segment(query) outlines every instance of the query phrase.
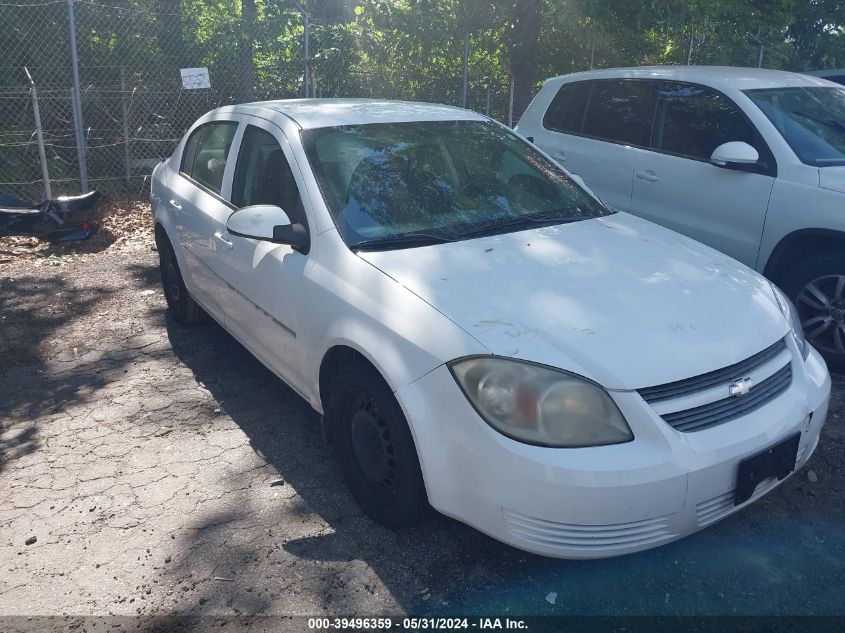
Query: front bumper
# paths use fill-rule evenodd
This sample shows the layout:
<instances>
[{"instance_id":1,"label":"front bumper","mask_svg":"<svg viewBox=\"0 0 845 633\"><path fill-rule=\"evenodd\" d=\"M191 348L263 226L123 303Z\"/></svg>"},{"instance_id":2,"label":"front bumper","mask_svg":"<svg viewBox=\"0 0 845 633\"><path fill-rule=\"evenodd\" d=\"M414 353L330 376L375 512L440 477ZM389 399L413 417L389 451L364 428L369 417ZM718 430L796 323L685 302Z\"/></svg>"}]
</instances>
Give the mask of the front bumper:
<instances>
[{"instance_id":1,"label":"front bumper","mask_svg":"<svg viewBox=\"0 0 845 633\"><path fill-rule=\"evenodd\" d=\"M743 417L699 432L681 433L670 427L633 391L611 393L636 436L633 442L612 446L571 449L557 449L527 445L505 437L486 424L471 407L444 365L395 393L409 421L415 439L429 499L434 508L514 547L544 555L566 558L597 558L629 553L668 543L710 525L755 501L782 482L773 479L761 483L750 500L736 507L733 502L738 462L800 431L796 472L815 450L827 413L831 382L826 366L814 349L806 361L794 358L792 385L774 400Z\"/></svg>"}]
</instances>

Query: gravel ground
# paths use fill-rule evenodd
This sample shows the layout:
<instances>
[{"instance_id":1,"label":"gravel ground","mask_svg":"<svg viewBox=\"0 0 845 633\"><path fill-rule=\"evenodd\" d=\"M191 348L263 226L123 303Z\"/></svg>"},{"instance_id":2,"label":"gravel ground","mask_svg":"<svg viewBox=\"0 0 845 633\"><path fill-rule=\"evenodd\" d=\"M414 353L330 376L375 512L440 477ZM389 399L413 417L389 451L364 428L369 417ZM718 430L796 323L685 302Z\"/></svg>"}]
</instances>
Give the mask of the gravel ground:
<instances>
[{"instance_id":1,"label":"gravel ground","mask_svg":"<svg viewBox=\"0 0 845 633\"><path fill-rule=\"evenodd\" d=\"M132 239L100 242L95 249L38 250L37 257L12 257L0 270L0 615L141 615L140 623L167 615L474 614L661 614L832 614L845 615L845 504L843 500L845 447L845 379L835 378L834 401L819 449L804 470L754 506L695 535L656 550L611 560L578 562L546 559L514 550L452 520L438 516L416 528L394 533L371 523L353 503L309 406L267 371L215 323L184 329L168 318L147 226Z\"/></svg>"}]
</instances>

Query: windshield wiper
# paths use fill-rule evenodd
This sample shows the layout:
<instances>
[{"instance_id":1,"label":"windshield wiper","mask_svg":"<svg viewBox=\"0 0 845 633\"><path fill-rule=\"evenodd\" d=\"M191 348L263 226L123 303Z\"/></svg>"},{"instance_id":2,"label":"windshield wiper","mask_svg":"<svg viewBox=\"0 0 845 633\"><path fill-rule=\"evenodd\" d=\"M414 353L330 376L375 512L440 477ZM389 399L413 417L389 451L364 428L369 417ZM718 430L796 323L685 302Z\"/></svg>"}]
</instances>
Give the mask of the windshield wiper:
<instances>
[{"instance_id":1,"label":"windshield wiper","mask_svg":"<svg viewBox=\"0 0 845 633\"><path fill-rule=\"evenodd\" d=\"M409 248L438 244L455 241L453 237L448 236L424 233L406 233L408 234L393 235L376 238L361 240L349 246L352 251L364 250L381 250Z\"/></svg>"},{"instance_id":2,"label":"windshield wiper","mask_svg":"<svg viewBox=\"0 0 845 633\"><path fill-rule=\"evenodd\" d=\"M562 216L557 212L553 213L541 214L531 216L527 215L523 216L514 216L491 223L487 224L459 233L457 237L462 239L467 238L472 238L512 231L516 229L526 228L538 225L547 225L560 224L572 222L582 219L587 219L582 217L568 217Z\"/></svg>"},{"instance_id":3,"label":"windshield wiper","mask_svg":"<svg viewBox=\"0 0 845 633\"><path fill-rule=\"evenodd\" d=\"M792 113L807 119L841 130L845 130L845 124L842 123L833 119L825 119L805 112L792 110Z\"/></svg>"}]
</instances>

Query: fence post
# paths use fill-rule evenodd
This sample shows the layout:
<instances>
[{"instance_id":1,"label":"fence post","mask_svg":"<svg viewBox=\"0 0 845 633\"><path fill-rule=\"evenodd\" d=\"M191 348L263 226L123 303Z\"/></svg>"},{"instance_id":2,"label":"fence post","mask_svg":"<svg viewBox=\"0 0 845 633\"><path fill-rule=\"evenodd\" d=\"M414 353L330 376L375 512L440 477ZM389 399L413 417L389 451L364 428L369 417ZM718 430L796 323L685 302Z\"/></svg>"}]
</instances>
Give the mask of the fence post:
<instances>
[{"instance_id":1,"label":"fence post","mask_svg":"<svg viewBox=\"0 0 845 633\"><path fill-rule=\"evenodd\" d=\"M511 73L509 80L508 112L508 126L513 129L513 116L514 96L514 92L515 82L514 77Z\"/></svg>"},{"instance_id":2,"label":"fence post","mask_svg":"<svg viewBox=\"0 0 845 633\"><path fill-rule=\"evenodd\" d=\"M490 86L487 87L486 96L486 104L485 115L489 117L490 115L491 90Z\"/></svg>"},{"instance_id":3,"label":"fence post","mask_svg":"<svg viewBox=\"0 0 845 633\"><path fill-rule=\"evenodd\" d=\"M694 36L690 36L688 51L687 65L691 65L694 43Z\"/></svg>"},{"instance_id":4,"label":"fence post","mask_svg":"<svg viewBox=\"0 0 845 633\"><path fill-rule=\"evenodd\" d=\"M762 43L762 42L759 44L758 53L757 68L762 68L763 56L764 47Z\"/></svg>"},{"instance_id":5,"label":"fence post","mask_svg":"<svg viewBox=\"0 0 845 633\"><path fill-rule=\"evenodd\" d=\"M121 89L121 102L123 125L124 147L124 161L125 180L128 185L131 179L131 166L129 140L129 133L128 116L126 102L126 92L125 67L120 67Z\"/></svg>"},{"instance_id":6,"label":"fence post","mask_svg":"<svg viewBox=\"0 0 845 633\"><path fill-rule=\"evenodd\" d=\"M310 77L309 60L310 55L309 46L309 19L307 11L303 10L302 12L304 24L304 95L307 99L309 96L309 81Z\"/></svg>"},{"instance_id":7,"label":"fence post","mask_svg":"<svg viewBox=\"0 0 845 633\"><path fill-rule=\"evenodd\" d=\"M36 127L36 133L44 187L44 196L46 200L52 199L52 194L43 136L41 120L36 87L28 69L24 67L28 79L31 87L32 102L34 119Z\"/></svg>"},{"instance_id":8,"label":"fence post","mask_svg":"<svg viewBox=\"0 0 845 633\"><path fill-rule=\"evenodd\" d=\"M462 92L461 107L466 109L467 105L468 74L468 61L470 42L470 35L468 31L465 34L463 62L463 77Z\"/></svg>"},{"instance_id":9,"label":"fence post","mask_svg":"<svg viewBox=\"0 0 845 633\"><path fill-rule=\"evenodd\" d=\"M72 92L77 150L77 155L79 164L80 182L82 193L89 192L88 184L87 161L85 141L83 130L83 123L81 103L81 96L78 63L74 8L74 0L66 0L68 11L71 56L73 79L73 88Z\"/></svg>"},{"instance_id":10,"label":"fence post","mask_svg":"<svg viewBox=\"0 0 845 633\"><path fill-rule=\"evenodd\" d=\"M589 67L591 71L592 70L594 66L595 43L595 35L594 33L591 37L590 63Z\"/></svg>"}]
</instances>

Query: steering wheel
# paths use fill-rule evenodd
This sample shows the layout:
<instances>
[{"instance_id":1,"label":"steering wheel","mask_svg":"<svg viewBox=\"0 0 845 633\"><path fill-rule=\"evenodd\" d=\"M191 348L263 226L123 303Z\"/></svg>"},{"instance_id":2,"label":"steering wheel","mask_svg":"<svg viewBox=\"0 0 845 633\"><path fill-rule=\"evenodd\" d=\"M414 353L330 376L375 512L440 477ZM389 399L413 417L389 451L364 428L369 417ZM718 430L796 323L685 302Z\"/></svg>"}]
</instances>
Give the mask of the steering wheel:
<instances>
[{"instance_id":1,"label":"steering wheel","mask_svg":"<svg viewBox=\"0 0 845 633\"><path fill-rule=\"evenodd\" d=\"M485 193L497 193L502 191L502 184L494 175L488 174L481 174L470 178L463 183L460 188L461 193L468 195L479 195Z\"/></svg>"},{"instance_id":2,"label":"steering wheel","mask_svg":"<svg viewBox=\"0 0 845 633\"><path fill-rule=\"evenodd\" d=\"M542 178L529 174L519 173L510 177L507 182L509 188L522 194L526 194L546 200L553 200L557 198L557 192L552 184Z\"/></svg>"}]
</instances>

